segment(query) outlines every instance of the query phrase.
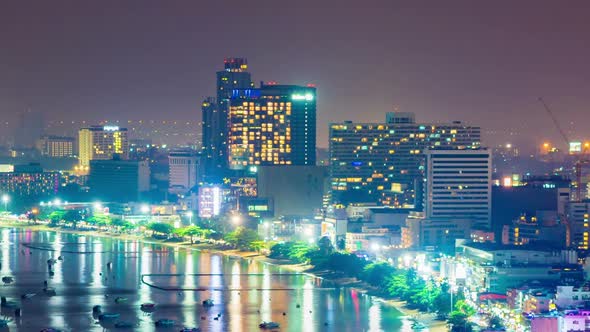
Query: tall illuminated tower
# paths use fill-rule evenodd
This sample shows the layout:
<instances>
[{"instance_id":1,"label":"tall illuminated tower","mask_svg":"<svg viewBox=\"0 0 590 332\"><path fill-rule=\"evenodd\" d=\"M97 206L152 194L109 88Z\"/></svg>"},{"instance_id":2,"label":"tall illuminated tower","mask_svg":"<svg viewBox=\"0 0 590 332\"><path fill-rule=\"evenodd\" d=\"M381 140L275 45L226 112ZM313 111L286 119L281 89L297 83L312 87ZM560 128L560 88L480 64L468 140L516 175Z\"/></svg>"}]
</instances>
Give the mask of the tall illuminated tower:
<instances>
[{"instance_id":1,"label":"tall illuminated tower","mask_svg":"<svg viewBox=\"0 0 590 332\"><path fill-rule=\"evenodd\" d=\"M230 169L239 170L251 165L315 165L316 131L316 89L311 86L261 84L261 88L253 89L235 89L231 97L228 121L229 128L228 147L228 160Z\"/></svg>"},{"instance_id":2,"label":"tall illuminated tower","mask_svg":"<svg viewBox=\"0 0 590 332\"><path fill-rule=\"evenodd\" d=\"M234 89L245 89L253 87L251 75L247 70L248 66L246 58L226 58L224 61L224 69L217 72L217 77L216 98L209 97L204 100L202 106L202 117L203 121L202 130L202 135L204 162L204 170L207 175L214 175L221 174L227 167L228 107L230 98Z\"/></svg>"}]
</instances>

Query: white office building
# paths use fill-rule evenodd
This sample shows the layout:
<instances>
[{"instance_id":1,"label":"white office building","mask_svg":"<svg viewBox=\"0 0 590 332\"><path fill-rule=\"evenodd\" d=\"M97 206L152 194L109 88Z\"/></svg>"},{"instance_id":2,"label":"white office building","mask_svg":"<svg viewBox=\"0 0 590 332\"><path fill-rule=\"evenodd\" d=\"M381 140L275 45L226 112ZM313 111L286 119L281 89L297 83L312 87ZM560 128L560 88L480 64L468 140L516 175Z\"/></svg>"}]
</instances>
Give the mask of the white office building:
<instances>
[{"instance_id":1,"label":"white office building","mask_svg":"<svg viewBox=\"0 0 590 332\"><path fill-rule=\"evenodd\" d=\"M194 151L189 149L183 150L174 150L169 153L169 192L171 193L183 195L189 192L197 183L197 179L198 159Z\"/></svg>"},{"instance_id":2,"label":"white office building","mask_svg":"<svg viewBox=\"0 0 590 332\"><path fill-rule=\"evenodd\" d=\"M460 221L471 221L472 228L481 229L491 229L491 168L492 164L490 152L486 149L449 150L426 150L426 159L425 213L428 220Z\"/></svg>"}]
</instances>

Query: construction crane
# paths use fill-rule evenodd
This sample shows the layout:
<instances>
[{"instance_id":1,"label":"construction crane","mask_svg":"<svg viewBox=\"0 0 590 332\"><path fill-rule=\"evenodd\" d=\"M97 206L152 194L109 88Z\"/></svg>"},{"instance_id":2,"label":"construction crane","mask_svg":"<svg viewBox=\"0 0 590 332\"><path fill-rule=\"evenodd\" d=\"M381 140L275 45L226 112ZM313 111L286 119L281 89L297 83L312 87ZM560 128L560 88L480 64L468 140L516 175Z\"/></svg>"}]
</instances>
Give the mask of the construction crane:
<instances>
[{"instance_id":1,"label":"construction crane","mask_svg":"<svg viewBox=\"0 0 590 332\"><path fill-rule=\"evenodd\" d=\"M581 186L582 174L582 167L587 164L590 164L590 160L584 158L582 152L576 157L574 169L575 170L576 188L576 200L581 202L582 198L582 190ZM539 100L550 117L554 125L559 132L561 136L565 142L567 147L569 146L570 142L567 135L560 125L557 119L551 110L542 97L539 97Z\"/></svg>"}]
</instances>

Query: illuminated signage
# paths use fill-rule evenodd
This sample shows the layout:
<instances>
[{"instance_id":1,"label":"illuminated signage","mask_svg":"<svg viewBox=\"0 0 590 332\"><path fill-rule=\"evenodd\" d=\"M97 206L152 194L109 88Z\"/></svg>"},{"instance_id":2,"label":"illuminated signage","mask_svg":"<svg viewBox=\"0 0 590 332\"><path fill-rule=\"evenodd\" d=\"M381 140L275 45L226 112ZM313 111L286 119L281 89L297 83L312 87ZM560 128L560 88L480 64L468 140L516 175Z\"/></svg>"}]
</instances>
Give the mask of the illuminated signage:
<instances>
[{"instance_id":1,"label":"illuminated signage","mask_svg":"<svg viewBox=\"0 0 590 332\"><path fill-rule=\"evenodd\" d=\"M309 93L305 94L294 94L290 97L292 97L292 100L299 100L312 101L314 98L313 94Z\"/></svg>"},{"instance_id":2,"label":"illuminated signage","mask_svg":"<svg viewBox=\"0 0 590 332\"><path fill-rule=\"evenodd\" d=\"M569 152L572 153L578 153L582 151L582 143L580 142L570 142L569 145Z\"/></svg>"},{"instance_id":3,"label":"illuminated signage","mask_svg":"<svg viewBox=\"0 0 590 332\"><path fill-rule=\"evenodd\" d=\"M119 127L117 126L104 126L103 129L105 131L118 131L119 129Z\"/></svg>"}]
</instances>

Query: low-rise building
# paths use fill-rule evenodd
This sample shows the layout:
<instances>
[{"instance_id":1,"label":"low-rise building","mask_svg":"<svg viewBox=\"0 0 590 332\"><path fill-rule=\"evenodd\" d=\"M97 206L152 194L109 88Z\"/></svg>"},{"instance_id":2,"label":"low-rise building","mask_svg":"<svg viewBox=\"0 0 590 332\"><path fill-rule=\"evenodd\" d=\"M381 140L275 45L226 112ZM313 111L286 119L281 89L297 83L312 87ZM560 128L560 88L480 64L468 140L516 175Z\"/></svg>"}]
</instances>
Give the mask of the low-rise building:
<instances>
[{"instance_id":1,"label":"low-rise building","mask_svg":"<svg viewBox=\"0 0 590 332\"><path fill-rule=\"evenodd\" d=\"M346 232L346 250L353 252L358 251L378 251L401 246L401 231L400 227L394 227L387 228L379 228L363 227L361 232Z\"/></svg>"},{"instance_id":2,"label":"low-rise building","mask_svg":"<svg viewBox=\"0 0 590 332\"><path fill-rule=\"evenodd\" d=\"M332 243L337 245L339 248L341 242L345 242L348 225L348 220L347 215L345 210L332 207L330 207L327 212L321 224L321 235L326 236L330 239Z\"/></svg>"},{"instance_id":3,"label":"low-rise building","mask_svg":"<svg viewBox=\"0 0 590 332\"><path fill-rule=\"evenodd\" d=\"M590 303L590 285L586 284L578 287L574 286L556 286L555 302L556 306L560 309L570 309L575 308L586 305Z\"/></svg>"},{"instance_id":4,"label":"low-rise building","mask_svg":"<svg viewBox=\"0 0 590 332\"><path fill-rule=\"evenodd\" d=\"M573 250L567 250L555 249L541 244L522 246L507 246L489 243L466 243L458 246L456 257L445 256L441 260L441 277L448 278L452 283L464 285L469 292L478 293L483 291L503 293L509 288L519 286L524 283L533 281L554 283L563 282L572 282L583 278L583 272L577 262L577 253Z\"/></svg>"},{"instance_id":5,"label":"low-rise building","mask_svg":"<svg viewBox=\"0 0 590 332\"><path fill-rule=\"evenodd\" d=\"M0 172L0 193L10 196L11 204L26 205L33 202L37 203L38 201L54 197L58 192L60 188L61 176L59 172L45 172L39 164L30 164L26 165L14 165L11 172Z\"/></svg>"},{"instance_id":6,"label":"low-rise building","mask_svg":"<svg viewBox=\"0 0 590 332\"><path fill-rule=\"evenodd\" d=\"M530 290L524 295L523 306L523 311L527 313L532 313L536 314L545 313L549 312L555 306L552 306L554 294L545 290Z\"/></svg>"}]
</instances>

